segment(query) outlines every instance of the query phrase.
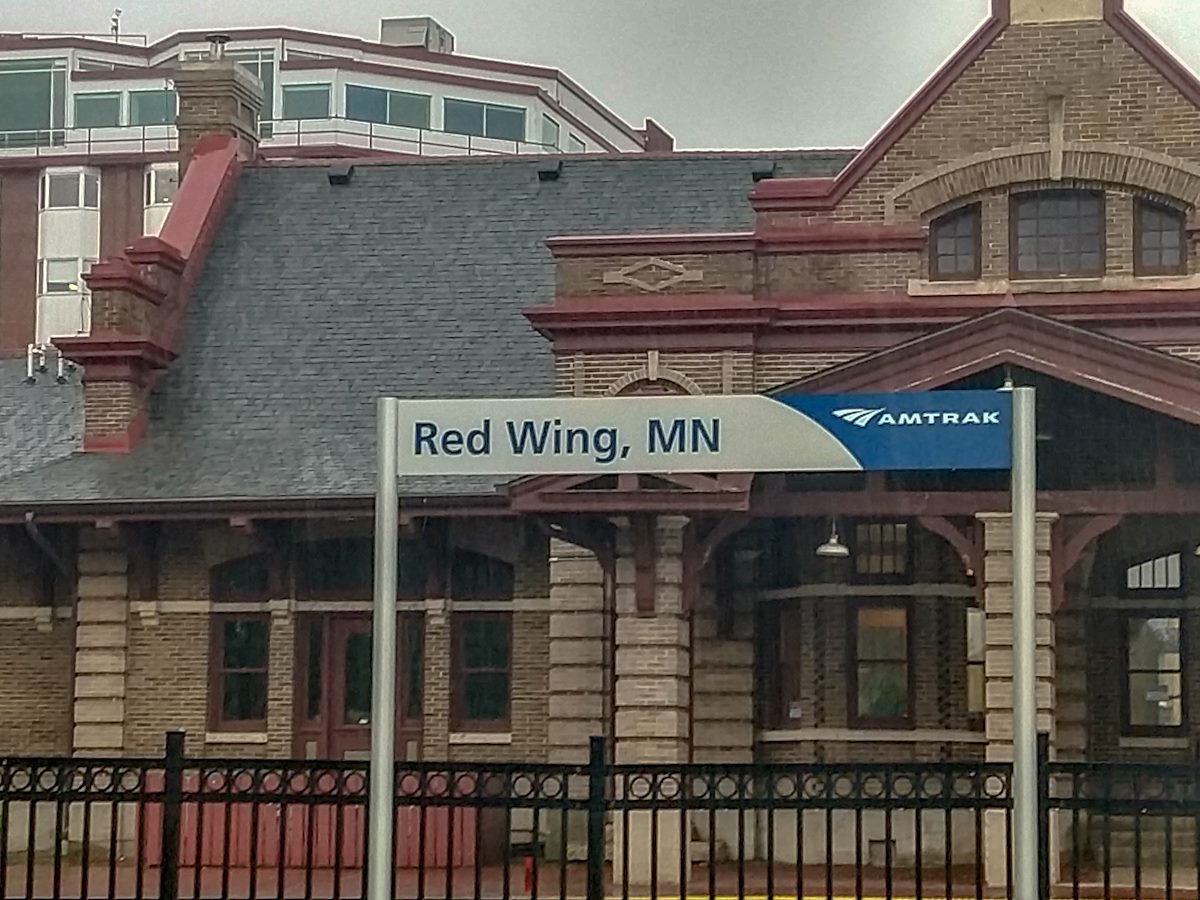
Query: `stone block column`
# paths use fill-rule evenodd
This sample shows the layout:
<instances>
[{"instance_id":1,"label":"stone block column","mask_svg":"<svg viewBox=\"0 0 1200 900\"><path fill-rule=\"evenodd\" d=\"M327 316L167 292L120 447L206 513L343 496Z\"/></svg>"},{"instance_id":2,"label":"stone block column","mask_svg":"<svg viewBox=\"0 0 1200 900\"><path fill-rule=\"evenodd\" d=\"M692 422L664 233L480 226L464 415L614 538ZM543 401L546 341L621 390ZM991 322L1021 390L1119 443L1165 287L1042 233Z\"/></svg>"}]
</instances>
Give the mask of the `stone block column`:
<instances>
[{"instance_id":1,"label":"stone block column","mask_svg":"<svg viewBox=\"0 0 1200 900\"><path fill-rule=\"evenodd\" d=\"M616 663L615 762L633 764L686 764L690 758L691 627L683 596L683 530L688 521L682 517L659 517L653 530L654 554L653 609L644 602L639 609L636 585L638 577L632 531L626 522L619 523L616 571ZM660 887L680 883L681 843L685 854L691 844L687 818L675 810L655 813L641 812L629 814L627 830L623 815L614 822L614 878L621 884L627 875L630 885L649 885L653 879ZM657 859L650 855L652 826L657 825ZM628 873L623 870L626 844L628 848Z\"/></svg>"},{"instance_id":2,"label":"stone block column","mask_svg":"<svg viewBox=\"0 0 1200 900\"><path fill-rule=\"evenodd\" d=\"M976 516L983 526L984 548L984 608L986 624L985 666L987 761L1011 763L1013 756L1013 532L1010 513L981 513ZM1058 515L1050 513L1038 513L1035 533L1036 551L1035 565L1037 618L1036 633L1036 665L1037 729L1049 733L1052 751L1055 743L1055 633L1051 584L1052 527ZM985 853L986 877L990 885L1006 884L1006 851L1004 814L999 811L989 811L985 820Z\"/></svg>"},{"instance_id":3,"label":"stone block column","mask_svg":"<svg viewBox=\"0 0 1200 900\"><path fill-rule=\"evenodd\" d=\"M73 750L77 756L115 756L124 753L126 680L128 664L128 558L119 534L115 529L108 531L87 530L82 533L78 564L78 590L74 687Z\"/></svg>"}]
</instances>

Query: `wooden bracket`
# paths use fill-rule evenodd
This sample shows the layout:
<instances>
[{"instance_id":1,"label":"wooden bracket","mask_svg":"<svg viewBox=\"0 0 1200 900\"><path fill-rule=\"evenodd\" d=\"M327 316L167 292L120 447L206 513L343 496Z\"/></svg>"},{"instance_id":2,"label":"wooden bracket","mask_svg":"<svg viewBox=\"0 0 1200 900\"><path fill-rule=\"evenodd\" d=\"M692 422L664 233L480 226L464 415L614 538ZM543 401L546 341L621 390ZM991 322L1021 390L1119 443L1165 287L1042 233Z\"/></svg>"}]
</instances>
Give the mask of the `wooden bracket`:
<instances>
[{"instance_id":1,"label":"wooden bracket","mask_svg":"<svg viewBox=\"0 0 1200 900\"><path fill-rule=\"evenodd\" d=\"M654 516L649 514L636 514L629 517L635 572L635 592L636 610L639 615L653 615L656 603L656 568L657 546L655 531L656 521Z\"/></svg>"},{"instance_id":2,"label":"wooden bracket","mask_svg":"<svg viewBox=\"0 0 1200 900\"><path fill-rule=\"evenodd\" d=\"M566 516L550 518L538 518L536 523L551 536L591 551L596 557L605 571L612 571L615 565L615 540L616 528L610 521L598 517Z\"/></svg>"},{"instance_id":3,"label":"wooden bracket","mask_svg":"<svg viewBox=\"0 0 1200 900\"><path fill-rule=\"evenodd\" d=\"M683 537L683 607L689 610L695 608L704 573L710 564L716 559L718 622L719 635L725 636L732 631L732 569L718 552L724 542L749 524L750 516L738 514L724 516L705 524L694 520L685 527Z\"/></svg>"},{"instance_id":4,"label":"wooden bracket","mask_svg":"<svg viewBox=\"0 0 1200 900\"><path fill-rule=\"evenodd\" d=\"M917 520L921 527L943 538L957 551L963 563L966 574L981 577L983 562L983 550L978 541L960 530L957 526L945 516L919 516Z\"/></svg>"},{"instance_id":5,"label":"wooden bracket","mask_svg":"<svg viewBox=\"0 0 1200 900\"><path fill-rule=\"evenodd\" d=\"M1056 543L1052 561L1052 582L1054 609L1057 610L1065 601L1065 584L1066 578L1080 560L1090 544L1117 526L1124 517L1119 514L1080 517L1081 521L1070 535L1063 534ZM1066 528L1064 522L1059 528Z\"/></svg>"}]
</instances>

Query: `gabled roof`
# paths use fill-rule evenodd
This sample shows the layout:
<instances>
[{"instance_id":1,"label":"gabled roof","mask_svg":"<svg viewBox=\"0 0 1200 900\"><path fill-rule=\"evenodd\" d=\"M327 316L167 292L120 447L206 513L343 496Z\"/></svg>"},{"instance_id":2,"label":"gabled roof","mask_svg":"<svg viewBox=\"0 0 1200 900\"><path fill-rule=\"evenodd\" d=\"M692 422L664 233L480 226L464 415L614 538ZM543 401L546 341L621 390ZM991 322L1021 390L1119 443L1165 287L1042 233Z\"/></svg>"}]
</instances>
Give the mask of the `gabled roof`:
<instances>
[{"instance_id":1,"label":"gabled roof","mask_svg":"<svg viewBox=\"0 0 1200 900\"><path fill-rule=\"evenodd\" d=\"M521 312L554 296L554 265L545 238L566 233L747 229L754 216L745 199L755 165L767 155L783 174L828 173L845 165L846 153L776 153L614 158L565 158L558 181L540 181L537 158L433 159L392 164L357 164L348 186L330 185L324 165L248 166L188 306L178 358L155 388L147 437L130 454L78 454L0 481L0 505L95 504L154 501L291 500L368 497L373 494L374 399L385 392L407 397L545 396L555 389L551 346L528 325ZM493 479L406 480L405 493L427 496L491 494ZM38 392L61 392L63 407L78 410L78 386L37 385ZM16 372L0 381L0 412L10 395L29 390Z\"/></svg>"},{"instance_id":2,"label":"gabled roof","mask_svg":"<svg viewBox=\"0 0 1200 900\"><path fill-rule=\"evenodd\" d=\"M1200 364L1020 310L1002 309L791 383L773 392L844 393L930 390L950 384L977 373L1007 365L1040 373L1192 424L1200 424Z\"/></svg>"},{"instance_id":3,"label":"gabled roof","mask_svg":"<svg viewBox=\"0 0 1200 900\"><path fill-rule=\"evenodd\" d=\"M990 15L972 34L884 125L836 177L800 177L762 181L751 195L757 210L786 209L833 209L923 117L968 68L982 55L1010 24L1010 0L992 0ZM1194 73L1143 28L1124 8L1124 0L1103 0L1105 22L1190 102L1200 108L1200 83Z\"/></svg>"}]
</instances>

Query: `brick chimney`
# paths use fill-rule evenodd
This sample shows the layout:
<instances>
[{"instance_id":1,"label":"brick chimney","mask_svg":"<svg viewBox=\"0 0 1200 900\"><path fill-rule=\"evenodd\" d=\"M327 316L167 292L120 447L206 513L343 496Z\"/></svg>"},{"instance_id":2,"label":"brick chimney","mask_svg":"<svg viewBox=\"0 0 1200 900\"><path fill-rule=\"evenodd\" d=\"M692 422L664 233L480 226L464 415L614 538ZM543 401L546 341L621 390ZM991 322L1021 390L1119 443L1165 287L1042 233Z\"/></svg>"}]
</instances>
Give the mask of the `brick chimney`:
<instances>
[{"instance_id":1,"label":"brick chimney","mask_svg":"<svg viewBox=\"0 0 1200 900\"><path fill-rule=\"evenodd\" d=\"M174 79L178 100L177 124L179 148L179 173L181 181L194 154L196 144L205 134L227 134L237 139L241 158L254 158L259 140L259 115L262 107L263 89L260 80L234 61L225 56L226 35L214 34L207 37L210 45L207 58L196 61L183 62L178 66Z\"/></svg>"}]
</instances>

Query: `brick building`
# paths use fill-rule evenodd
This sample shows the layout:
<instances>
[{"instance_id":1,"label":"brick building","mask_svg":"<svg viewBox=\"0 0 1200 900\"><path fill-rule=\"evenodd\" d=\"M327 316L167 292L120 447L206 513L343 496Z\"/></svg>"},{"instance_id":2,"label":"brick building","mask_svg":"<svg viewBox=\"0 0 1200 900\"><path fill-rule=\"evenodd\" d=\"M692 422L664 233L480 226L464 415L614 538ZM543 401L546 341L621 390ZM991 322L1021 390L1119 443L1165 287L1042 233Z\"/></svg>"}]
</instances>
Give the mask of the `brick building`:
<instances>
[{"instance_id":1,"label":"brick building","mask_svg":"<svg viewBox=\"0 0 1200 900\"><path fill-rule=\"evenodd\" d=\"M159 231L175 197L179 179L178 156L196 136L178 128L178 79L198 78L195 64L211 53L210 40L244 75L241 94L256 94L257 119L243 124L264 158L442 155L549 154L661 151L672 147L672 137L651 120L636 130L560 70L455 53L455 37L429 17L383 18L378 41L286 28L235 29L225 33L179 32L149 44L144 35L121 34L115 21L112 36L0 34L0 353L24 351L31 343L43 347L53 338L88 333L91 295L82 275L96 259L117 254L134 238ZM204 90L202 81L189 89L193 104Z\"/></svg>"},{"instance_id":2,"label":"brick building","mask_svg":"<svg viewBox=\"0 0 1200 900\"><path fill-rule=\"evenodd\" d=\"M353 757L367 748L373 398L769 392L1000 388L1007 380L1039 387L1038 714L1059 758L1185 759L1200 733L1200 632L1194 612L1200 561L1200 273L1193 244L1200 187L1200 85L1112 0L996 0L989 20L862 151L653 155L545 161L515 158L335 164L257 160L225 103L193 106L181 81L181 124L200 133L164 229L94 266L91 335L57 343L82 368L83 383L24 385L15 364L5 364L0 632L0 750L21 753L154 753L166 728L184 727L195 753ZM1011 758L1011 552L1006 483L989 472L639 478L404 479L398 745L407 758L580 760L593 734L612 737L618 762ZM851 552L844 560L814 553L834 532Z\"/></svg>"}]
</instances>

